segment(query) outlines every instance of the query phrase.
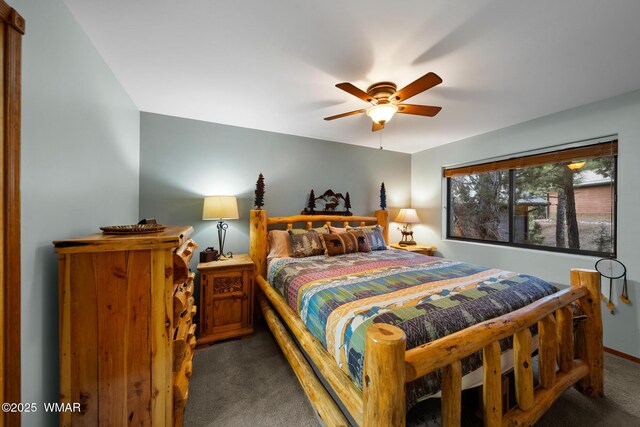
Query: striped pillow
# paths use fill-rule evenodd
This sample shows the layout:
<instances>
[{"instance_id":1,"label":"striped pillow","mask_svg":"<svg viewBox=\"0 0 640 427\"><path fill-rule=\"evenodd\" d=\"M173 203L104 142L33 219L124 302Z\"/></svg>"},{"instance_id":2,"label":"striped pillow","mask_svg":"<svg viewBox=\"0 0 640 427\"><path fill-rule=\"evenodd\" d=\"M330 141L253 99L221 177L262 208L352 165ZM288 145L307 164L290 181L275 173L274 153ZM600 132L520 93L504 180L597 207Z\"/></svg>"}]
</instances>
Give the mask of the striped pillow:
<instances>
[{"instance_id":1,"label":"striped pillow","mask_svg":"<svg viewBox=\"0 0 640 427\"><path fill-rule=\"evenodd\" d=\"M384 250L388 249L386 243L382 234L382 227L379 225L369 227L365 227L347 228L347 231L351 231L360 230L364 233L368 240L370 247L372 251Z\"/></svg>"}]
</instances>

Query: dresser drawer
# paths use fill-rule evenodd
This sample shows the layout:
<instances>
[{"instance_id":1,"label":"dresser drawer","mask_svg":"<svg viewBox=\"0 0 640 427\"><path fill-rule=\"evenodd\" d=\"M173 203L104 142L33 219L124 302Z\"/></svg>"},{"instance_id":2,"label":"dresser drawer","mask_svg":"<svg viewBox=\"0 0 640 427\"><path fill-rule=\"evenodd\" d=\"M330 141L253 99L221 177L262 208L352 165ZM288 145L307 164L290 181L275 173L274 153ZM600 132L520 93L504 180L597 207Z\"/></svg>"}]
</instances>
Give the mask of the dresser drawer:
<instances>
[{"instance_id":1,"label":"dresser drawer","mask_svg":"<svg viewBox=\"0 0 640 427\"><path fill-rule=\"evenodd\" d=\"M193 240L189 239L175 251L173 256L174 270L174 283L181 283L187 280L190 274L189 271L189 264L192 257L198 246Z\"/></svg>"},{"instance_id":2,"label":"dresser drawer","mask_svg":"<svg viewBox=\"0 0 640 427\"><path fill-rule=\"evenodd\" d=\"M191 308L194 304L194 297L193 299L195 273L190 273L187 281L180 285L176 286L173 299L173 316L174 328L179 321L179 317L182 317L186 314L190 315Z\"/></svg>"}]
</instances>

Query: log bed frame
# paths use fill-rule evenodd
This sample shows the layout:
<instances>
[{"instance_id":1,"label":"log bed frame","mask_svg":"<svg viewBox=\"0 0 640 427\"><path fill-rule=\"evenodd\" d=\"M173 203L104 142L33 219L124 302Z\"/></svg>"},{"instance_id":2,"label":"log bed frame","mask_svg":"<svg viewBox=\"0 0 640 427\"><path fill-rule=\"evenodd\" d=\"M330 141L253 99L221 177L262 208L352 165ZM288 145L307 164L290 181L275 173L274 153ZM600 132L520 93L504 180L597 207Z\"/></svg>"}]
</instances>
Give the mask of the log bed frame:
<instances>
[{"instance_id":1,"label":"log bed frame","mask_svg":"<svg viewBox=\"0 0 640 427\"><path fill-rule=\"evenodd\" d=\"M534 424L562 393L572 385L587 396L603 396L603 348L600 303L599 274L592 270L570 269L571 287L548 296L518 310L473 326L410 350L406 350L406 338L402 330L392 325L378 324L370 326L366 332L363 391L359 390L284 300L266 281L267 230L270 225L285 225L290 230L295 223L304 223L308 230L316 223L347 225L380 224L383 228L383 236L388 244L388 211L376 211L375 217L359 216L310 216L268 217L266 210L252 210L250 214L250 255L256 265L256 281L259 287L258 304L269 327L289 362L321 421L328 426L349 424L343 413L324 387L288 332L289 329L357 424L363 426L404 426L406 414L405 384L436 370L442 370L441 418L443 426L459 426L461 419L461 386L462 378L461 359L482 349L483 356L482 412L485 426L526 426ZM513 335L516 406L504 413L502 409L502 384L499 340ZM532 365L530 327L537 323L539 335L539 386L534 389ZM587 316L574 331L571 304L576 301ZM282 317L288 329L280 322Z\"/></svg>"}]
</instances>

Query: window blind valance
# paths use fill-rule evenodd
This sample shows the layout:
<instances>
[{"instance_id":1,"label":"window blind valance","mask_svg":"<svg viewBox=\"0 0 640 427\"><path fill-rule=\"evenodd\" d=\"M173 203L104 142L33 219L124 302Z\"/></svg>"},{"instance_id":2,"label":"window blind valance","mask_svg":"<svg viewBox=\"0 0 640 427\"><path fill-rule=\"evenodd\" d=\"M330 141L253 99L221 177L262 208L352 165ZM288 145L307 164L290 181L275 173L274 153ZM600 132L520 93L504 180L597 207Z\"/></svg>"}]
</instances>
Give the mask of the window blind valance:
<instances>
[{"instance_id":1,"label":"window blind valance","mask_svg":"<svg viewBox=\"0 0 640 427\"><path fill-rule=\"evenodd\" d=\"M552 152L519 157L492 162L488 162L467 166L448 168L444 168L444 177L448 178L457 176L468 175L507 170L569 162L601 157L617 156L618 152L618 140L615 139L611 141L587 146L556 151Z\"/></svg>"}]
</instances>

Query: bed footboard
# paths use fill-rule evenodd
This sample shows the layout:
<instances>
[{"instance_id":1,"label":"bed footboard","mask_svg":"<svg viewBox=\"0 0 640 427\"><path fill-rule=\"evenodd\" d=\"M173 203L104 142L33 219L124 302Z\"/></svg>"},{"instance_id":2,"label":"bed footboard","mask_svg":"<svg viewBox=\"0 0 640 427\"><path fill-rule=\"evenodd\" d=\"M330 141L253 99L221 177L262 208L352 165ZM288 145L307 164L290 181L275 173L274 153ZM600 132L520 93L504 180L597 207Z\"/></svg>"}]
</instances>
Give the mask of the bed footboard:
<instances>
[{"instance_id":1,"label":"bed footboard","mask_svg":"<svg viewBox=\"0 0 640 427\"><path fill-rule=\"evenodd\" d=\"M571 270L571 287L539 300L525 307L407 351L403 331L391 325L374 325L367 330L364 373L364 425L403 425L405 402L403 385L436 370L442 369L442 426L460 425L461 383L462 377L460 361L478 351L483 350L484 385L483 390L483 413L485 426L511 426L532 425L568 387L575 384L580 391L589 396L603 396L603 360L602 323L600 307L599 273L589 270ZM501 369L499 341L514 335L514 369L517 406L504 414L502 410ZM531 353L531 333L529 328L537 323L539 332L539 354L538 358L540 385L534 389ZM577 328L574 338L571 306L576 300L588 318ZM404 373L396 371L404 355ZM577 352L574 358L574 341ZM402 379L402 391L398 391Z\"/></svg>"}]
</instances>

